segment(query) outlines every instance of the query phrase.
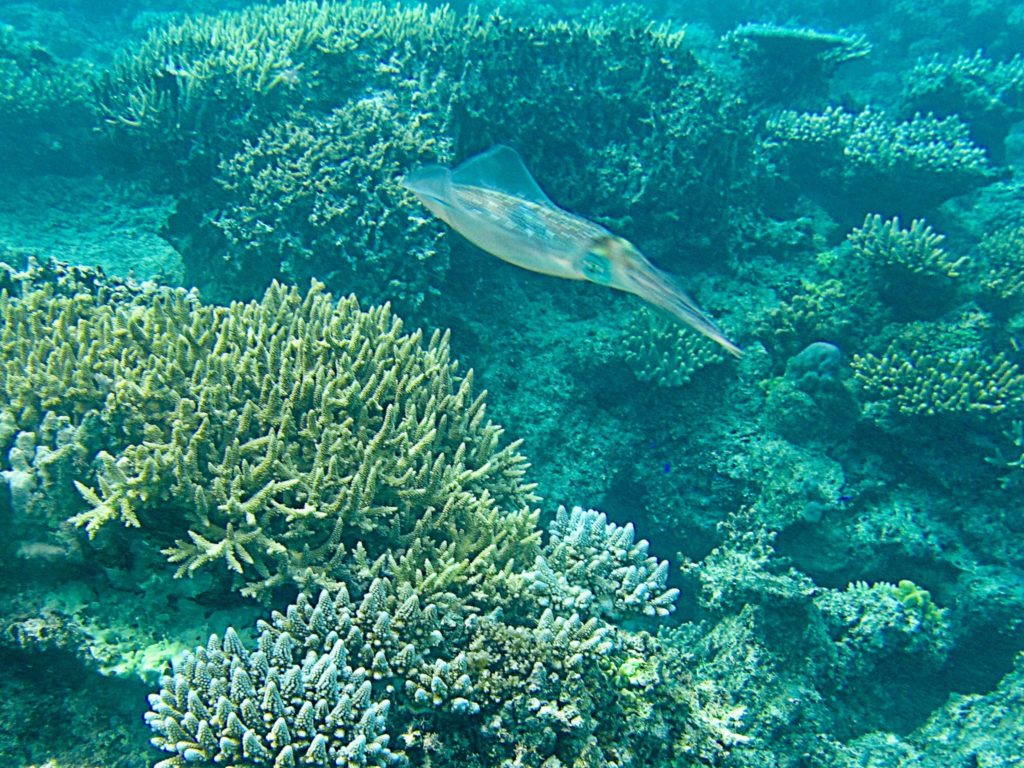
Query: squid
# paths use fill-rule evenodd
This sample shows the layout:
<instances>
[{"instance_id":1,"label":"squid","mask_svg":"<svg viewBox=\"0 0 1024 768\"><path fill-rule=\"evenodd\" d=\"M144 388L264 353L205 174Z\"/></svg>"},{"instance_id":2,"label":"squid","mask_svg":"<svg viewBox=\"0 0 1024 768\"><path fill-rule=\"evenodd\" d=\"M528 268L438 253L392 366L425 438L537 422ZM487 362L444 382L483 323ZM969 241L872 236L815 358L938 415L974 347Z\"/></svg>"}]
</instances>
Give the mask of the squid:
<instances>
[{"instance_id":1,"label":"squid","mask_svg":"<svg viewBox=\"0 0 1024 768\"><path fill-rule=\"evenodd\" d=\"M438 165L426 165L411 172L402 182L430 212L475 245L506 262L531 271L572 280L584 280L635 295L718 343L731 354L739 357L743 351L727 338L715 322L691 299L673 276L655 267L633 244L595 223L556 206L538 185L515 150L505 145L497 145L451 169Z\"/></svg>"}]
</instances>

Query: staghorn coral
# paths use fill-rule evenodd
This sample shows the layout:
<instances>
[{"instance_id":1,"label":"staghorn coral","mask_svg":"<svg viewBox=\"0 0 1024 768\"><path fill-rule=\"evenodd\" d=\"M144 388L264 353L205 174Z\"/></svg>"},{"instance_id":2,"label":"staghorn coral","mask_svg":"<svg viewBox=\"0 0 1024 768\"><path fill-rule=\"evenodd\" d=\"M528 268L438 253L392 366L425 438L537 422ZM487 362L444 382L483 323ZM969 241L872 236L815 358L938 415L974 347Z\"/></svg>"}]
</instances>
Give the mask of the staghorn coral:
<instances>
[{"instance_id":1,"label":"staghorn coral","mask_svg":"<svg viewBox=\"0 0 1024 768\"><path fill-rule=\"evenodd\" d=\"M993 179L994 175L984 150L971 142L966 126L954 116L939 119L930 115L917 115L899 123L878 110L865 109L855 114L838 107L831 107L820 113L783 112L765 123L769 136L764 146L787 162L791 174L812 195L818 195L822 204L840 219L859 218L871 209L894 213L915 213L929 210L951 197L963 194Z\"/></svg>"},{"instance_id":2,"label":"staghorn coral","mask_svg":"<svg viewBox=\"0 0 1024 768\"><path fill-rule=\"evenodd\" d=\"M901 97L901 111L905 114L927 112L943 117L956 115L967 123L972 139L981 146L986 147L995 161L1003 162L1005 154L1004 142L1012 125L1024 117L1024 59L1019 55L1005 62L987 59L980 50L969 56L963 55L948 61L936 56L928 60L919 60L905 76Z\"/></svg>"},{"instance_id":3,"label":"staghorn coral","mask_svg":"<svg viewBox=\"0 0 1024 768\"><path fill-rule=\"evenodd\" d=\"M336 303L315 284L306 295L274 284L262 302L212 308L186 292L152 288L113 305L85 291L63 296L50 282L37 286L26 280L19 295L0 293L5 355L0 381L17 429L33 433L50 411L76 425L95 419L103 448L93 451L95 470L74 479L86 507L69 518L95 538L115 523L171 534L164 551L183 576L214 567L251 595L287 582L333 584L330 574L345 555L344 541L362 540L373 554L414 543L441 557L429 542L441 531L464 530L455 550L463 554L488 546L481 535L501 509L510 509L522 539L505 545L530 553L530 488L522 480L525 461L514 444L500 449L501 429L484 419L484 398L472 395L472 373L458 380L445 337L437 332L424 349L420 332L405 335L386 307L362 312L353 298Z\"/></svg>"},{"instance_id":4,"label":"staghorn coral","mask_svg":"<svg viewBox=\"0 0 1024 768\"><path fill-rule=\"evenodd\" d=\"M745 23L723 36L723 41L741 61L747 71L746 85L762 100L776 102L798 100L814 100L826 95L829 81L841 64L867 56L872 48L863 36L821 32L807 28L797 28L761 23Z\"/></svg>"},{"instance_id":5,"label":"staghorn coral","mask_svg":"<svg viewBox=\"0 0 1024 768\"><path fill-rule=\"evenodd\" d=\"M357 6L339 3L295 2L285 6L256 6L212 16L194 16L154 29L140 45L123 52L103 75L95 90L95 110L127 155L169 168L240 148L240 138L255 135L277 117L283 117L304 99L326 104L371 86L377 62L400 63L387 52L390 47L397 56L412 39L430 29L440 30L454 25L454 14L446 10L431 12L422 7L393 11L378 3Z\"/></svg>"},{"instance_id":6,"label":"staghorn coral","mask_svg":"<svg viewBox=\"0 0 1024 768\"><path fill-rule=\"evenodd\" d=\"M855 355L851 363L855 378L866 401L865 413L877 421L898 417L932 417L1006 415L1020 414L1024 405L1024 372L1019 364L1002 352L992 356L972 348L944 354L908 350L895 341L880 355L871 354Z\"/></svg>"},{"instance_id":7,"label":"staghorn coral","mask_svg":"<svg viewBox=\"0 0 1024 768\"><path fill-rule=\"evenodd\" d=\"M671 322L646 309L642 309L634 313L634 319L622 342L625 360L637 379L664 387L677 387L687 384L696 372L709 365L720 362L724 359L717 347L698 334L686 332L676 323Z\"/></svg>"},{"instance_id":8,"label":"staghorn coral","mask_svg":"<svg viewBox=\"0 0 1024 768\"><path fill-rule=\"evenodd\" d=\"M409 195L398 182L404 172L417 165L451 158L439 117L417 114L392 91L350 102L323 118L299 114L271 126L240 152L221 162L220 182L227 200L212 223L226 235L231 247L221 255L221 266L236 272L238 280L249 274L282 274L291 282L304 282L328 269L332 280L370 301L392 299L406 306L417 307L447 270L447 253L440 230L411 206ZM430 99L429 94L420 92L415 98ZM193 274L205 268L193 263Z\"/></svg>"},{"instance_id":9,"label":"staghorn coral","mask_svg":"<svg viewBox=\"0 0 1024 768\"><path fill-rule=\"evenodd\" d=\"M541 598L541 602L569 607L591 615L615 618L632 613L650 616L664 616L674 610L678 589L665 589L669 562L657 560L647 554L648 543L645 539L635 543L632 523L621 527L607 521L604 514L574 506L571 511L560 506L550 527L550 541L535 563L533 589Z\"/></svg>"}]
</instances>

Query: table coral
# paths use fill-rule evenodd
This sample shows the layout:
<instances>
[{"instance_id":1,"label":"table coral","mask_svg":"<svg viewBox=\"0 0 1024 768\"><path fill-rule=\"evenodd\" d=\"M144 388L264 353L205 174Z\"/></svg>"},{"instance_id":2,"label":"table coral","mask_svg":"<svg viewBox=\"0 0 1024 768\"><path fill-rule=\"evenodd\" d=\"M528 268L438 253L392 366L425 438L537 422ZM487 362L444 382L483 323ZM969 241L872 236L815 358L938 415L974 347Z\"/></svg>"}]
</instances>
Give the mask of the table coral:
<instances>
[{"instance_id":1,"label":"table coral","mask_svg":"<svg viewBox=\"0 0 1024 768\"><path fill-rule=\"evenodd\" d=\"M905 74L901 97L901 110L908 115L920 112L932 113L939 117L957 115L967 123L972 137L977 144L986 147L996 161L1003 162L1005 154L1004 142L1013 124L1024 117L1024 58L1017 56L1006 61L992 61L979 50L972 55L962 55L950 60L935 56L928 60L920 60Z\"/></svg>"},{"instance_id":2,"label":"table coral","mask_svg":"<svg viewBox=\"0 0 1024 768\"><path fill-rule=\"evenodd\" d=\"M761 100L773 102L820 98L826 94L829 81L841 64L867 56L872 48L862 35L821 32L813 29L762 23L745 23L727 33L722 39L744 64L748 71L745 86L753 91Z\"/></svg>"},{"instance_id":3,"label":"table coral","mask_svg":"<svg viewBox=\"0 0 1024 768\"><path fill-rule=\"evenodd\" d=\"M842 219L863 216L866 208L890 213L927 211L947 199L967 192L996 178L983 149L972 142L966 126L955 116L943 118L917 114L905 121L898 121L871 107L854 114L840 107L831 107L819 113L782 112L765 124L769 135L765 146L787 161L793 177L804 185L810 195L817 194L832 213Z\"/></svg>"}]
</instances>

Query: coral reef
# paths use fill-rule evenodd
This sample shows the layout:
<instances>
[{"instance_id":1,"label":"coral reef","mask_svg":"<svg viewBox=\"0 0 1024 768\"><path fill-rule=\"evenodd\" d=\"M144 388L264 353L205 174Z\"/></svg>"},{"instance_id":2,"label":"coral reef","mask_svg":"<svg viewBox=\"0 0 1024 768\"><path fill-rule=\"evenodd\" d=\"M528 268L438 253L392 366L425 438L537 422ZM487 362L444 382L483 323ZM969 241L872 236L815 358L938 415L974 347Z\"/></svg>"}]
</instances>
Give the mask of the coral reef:
<instances>
[{"instance_id":1,"label":"coral reef","mask_svg":"<svg viewBox=\"0 0 1024 768\"><path fill-rule=\"evenodd\" d=\"M0 258L21 265L29 254L100 263L123 278L50 262L0 270L0 586L0 764L61 766L387 764L469 768L708 765L738 768L925 766L1017 760L1024 570L1020 500L1024 421L1020 42L1024 10L1008 0L868 3L745 0L583 9L575 0L430 7L303 0L265 7L203 0L131 0L114 8L79 0L61 11L8 2L0 32L0 149L8 149L0 205ZM744 358L719 363L621 295L515 270L477 253L424 216L397 182L415 164L458 161L497 142L513 143L555 201L630 237L744 340ZM379 304L387 299L412 324L451 332L410 332Z\"/></svg>"},{"instance_id":2,"label":"coral reef","mask_svg":"<svg viewBox=\"0 0 1024 768\"><path fill-rule=\"evenodd\" d=\"M848 233L847 239L856 258L865 260L879 295L890 305L898 309L902 317L935 315L948 305L953 296L954 281L962 275L967 257L954 258L941 246L945 238L920 219L913 220L907 229L901 228L899 217L884 221L880 215L869 214L862 225Z\"/></svg>"},{"instance_id":3,"label":"coral reef","mask_svg":"<svg viewBox=\"0 0 1024 768\"><path fill-rule=\"evenodd\" d=\"M986 148L994 161L1000 163L1005 160L1005 139L1013 124L1024 118L1024 58L1017 56L1007 61L993 61L978 51L970 56L960 56L951 60L938 57L920 61L905 74L900 100L902 112L908 116L917 113L932 113L939 117L956 115L967 123L973 142Z\"/></svg>"},{"instance_id":4,"label":"coral reef","mask_svg":"<svg viewBox=\"0 0 1024 768\"><path fill-rule=\"evenodd\" d=\"M423 161L470 154L497 140L521 146L540 180L569 208L584 208L626 234L643 229L646 252L656 253L680 236L680 220L690 249L713 253L711 238L722 238L735 184L735 157L751 143L743 135L723 130L734 115L714 75L682 47L682 32L623 9L611 9L576 23L456 15L452 10L303 2L284 9L256 6L239 13L189 19L154 30L142 44L122 52L96 88L96 109L103 118L106 138L160 187L177 187L181 203L172 231L185 259L189 278L210 294L224 290L217 265L242 278L228 299L259 294L269 277L296 279L315 274L333 290L356 293L367 300L396 299L404 312L413 310L444 274L443 259L432 258L440 228L410 222L396 177ZM375 267L406 262L397 274L376 275ZM574 85L583 73L594 80L586 90ZM496 93L495 81L515 86ZM406 256L411 236L417 258Z\"/></svg>"},{"instance_id":5,"label":"coral reef","mask_svg":"<svg viewBox=\"0 0 1024 768\"><path fill-rule=\"evenodd\" d=\"M894 342L880 355L855 355L851 363L855 377L866 400L865 413L873 418L883 420L888 417L912 417L1005 415L1020 415L1024 406L1024 373L1019 364L1002 353L990 356L973 349L966 349L957 354L935 355L902 348Z\"/></svg>"},{"instance_id":6,"label":"coral reef","mask_svg":"<svg viewBox=\"0 0 1024 768\"><path fill-rule=\"evenodd\" d=\"M984 150L971 141L966 125L954 116L943 118L918 114L900 123L877 110L866 109L855 114L840 107L831 107L820 113L783 112L767 122L767 148L788 163L789 172L807 193L815 197L842 222L871 210L911 216L926 212L948 199L965 193L991 180L994 174Z\"/></svg>"},{"instance_id":7,"label":"coral reef","mask_svg":"<svg viewBox=\"0 0 1024 768\"><path fill-rule=\"evenodd\" d=\"M444 120L410 110L403 102L432 99L429 93L418 92L401 100L391 91L347 103L324 119L301 114L272 125L239 153L221 162L219 181L229 202L219 212L213 224L226 235L231 246L220 260L233 281L247 274L280 274L291 283L306 283L329 267L328 279L337 284L355 287L363 301L392 299L404 307L419 307L426 292L436 292L447 267L447 249L439 243L441 232L414 207L398 180L411 168L451 157L443 137Z\"/></svg>"},{"instance_id":8,"label":"coral reef","mask_svg":"<svg viewBox=\"0 0 1024 768\"><path fill-rule=\"evenodd\" d=\"M680 328L678 324L660 316L646 308L634 313L634 321L623 341L624 357L637 379L664 387L679 387L689 382L695 373L705 367L723 360L723 356L715 346L699 335Z\"/></svg>"},{"instance_id":9,"label":"coral reef","mask_svg":"<svg viewBox=\"0 0 1024 768\"><path fill-rule=\"evenodd\" d=\"M821 32L813 29L792 27L761 23L745 23L731 31L722 39L744 65L744 87L760 101L790 105L817 101L827 94L829 81L843 63L863 58L870 53L871 47L864 36Z\"/></svg>"},{"instance_id":10,"label":"coral reef","mask_svg":"<svg viewBox=\"0 0 1024 768\"><path fill-rule=\"evenodd\" d=\"M148 717L170 766L242 760L261 766L344 760L371 765L396 764L404 755L463 761L471 749L481 765L514 759L537 767L551 757L643 764L686 752L725 749L727 728L679 705L687 696L659 678L661 646L648 634L613 621L649 622L672 611L679 590L667 586L668 564L648 555L648 544L593 510L559 510L542 545L516 444L499 449L500 429L483 418L483 396L471 396L472 376L459 380L440 333L424 348L419 333L406 336L385 307L363 312L352 298L335 302L315 284L307 294L273 285L263 301L215 308L182 291L115 280L52 263L3 272L4 347L10 352L1 378L9 404L0 420L11 512L24 531L57 528L74 544L83 574L113 556L106 578L136 582L123 563L178 536L163 552L185 574L216 585L226 576L247 595L266 598L288 583L304 588L293 607L260 624L254 650L233 629L177 659ZM7 632L18 647L96 657L87 664L110 676L147 677L177 646L137 630L134 644L65 610L42 607L7 618ZM160 588L133 615L173 602L178 618L190 601ZM66 522L86 529L86 541L61 521L74 507L74 487L86 503ZM42 540L28 557L50 557L53 546ZM47 346L33 343L44 324L52 330ZM650 737L653 726L671 736L663 745Z\"/></svg>"},{"instance_id":11,"label":"coral reef","mask_svg":"<svg viewBox=\"0 0 1024 768\"><path fill-rule=\"evenodd\" d=\"M62 295L48 282L8 273L19 289L2 293L4 366L0 380L14 424L27 442L47 419L64 417L72 428L88 423L102 449L89 451L77 460L95 468L74 478L86 506L72 516L73 505L63 506L63 514L95 538L113 523L154 528L170 535L164 552L184 576L213 567L249 593L260 594L285 582L332 585L331 574L355 533L375 556L388 547L428 542L433 531L464 529L460 552L487 546L468 531L509 508L528 526L529 487L521 481L525 461L514 445L498 448L501 429L484 419L484 398L472 395L472 374L457 380L445 337L436 333L424 349L420 333L405 335L386 307L362 312L353 298L336 303L316 285L305 295L274 285L262 302L219 308L203 305L186 292L152 288L127 294L119 304L107 303L108 293ZM47 336L38 330L44 323L54 331Z\"/></svg>"},{"instance_id":12,"label":"coral reef","mask_svg":"<svg viewBox=\"0 0 1024 768\"><path fill-rule=\"evenodd\" d=\"M1024 272L1021 268L1024 257L1024 226L1011 226L999 229L986 235L978 245L976 271L979 297L989 307L1003 315L1012 313L1024 308Z\"/></svg>"},{"instance_id":13,"label":"coral reef","mask_svg":"<svg viewBox=\"0 0 1024 768\"><path fill-rule=\"evenodd\" d=\"M645 539L635 542L632 523L621 527L608 522L604 514L576 507L569 511L562 505L549 528L550 538L545 554L538 557L535 564L536 582L533 590L543 597L541 601L616 620L630 613L652 616L665 616L673 610L678 589L666 589L668 564L647 555L648 543Z\"/></svg>"},{"instance_id":14,"label":"coral reef","mask_svg":"<svg viewBox=\"0 0 1024 768\"><path fill-rule=\"evenodd\" d=\"M82 167L82 155L90 155L87 143L91 114L89 101L92 67L83 59L65 60L53 54L40 42L16 31L12 26L0 22L0 148L5 156L4 171L50 169L64 171Z\"/></svg>"}]
</instances>

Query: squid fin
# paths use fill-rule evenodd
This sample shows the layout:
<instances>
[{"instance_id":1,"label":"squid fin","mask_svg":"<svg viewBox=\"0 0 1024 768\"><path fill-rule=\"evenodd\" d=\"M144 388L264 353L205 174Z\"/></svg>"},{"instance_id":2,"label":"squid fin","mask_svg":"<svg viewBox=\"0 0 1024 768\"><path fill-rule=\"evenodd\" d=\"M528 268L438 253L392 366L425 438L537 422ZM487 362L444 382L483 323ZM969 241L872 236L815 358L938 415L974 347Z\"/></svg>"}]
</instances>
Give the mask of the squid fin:
<instances>
[{"instance_id":1,"label":"squid fin","mask_svg":"<svg viewBox=\"0 0 1024 768\"><path fill-rule=\"evenodd\" d=\"M544 206L555 208L554 204L539 186L524 164L519 154L513 149L505 145L498 145L465 161L451 172L452 184L477 187L498 192Z\"/></svg>"}]
</instances>

